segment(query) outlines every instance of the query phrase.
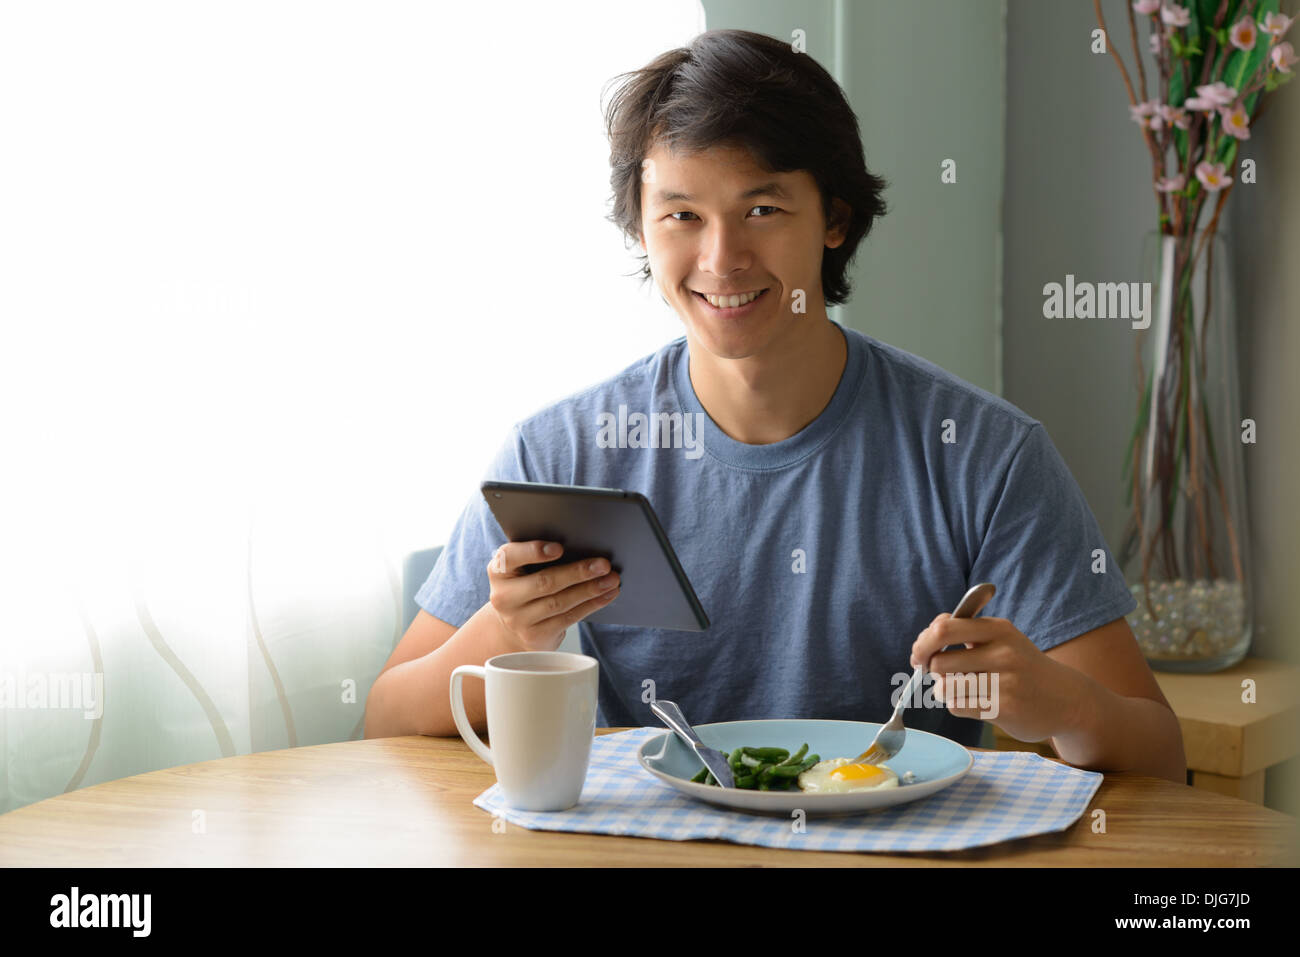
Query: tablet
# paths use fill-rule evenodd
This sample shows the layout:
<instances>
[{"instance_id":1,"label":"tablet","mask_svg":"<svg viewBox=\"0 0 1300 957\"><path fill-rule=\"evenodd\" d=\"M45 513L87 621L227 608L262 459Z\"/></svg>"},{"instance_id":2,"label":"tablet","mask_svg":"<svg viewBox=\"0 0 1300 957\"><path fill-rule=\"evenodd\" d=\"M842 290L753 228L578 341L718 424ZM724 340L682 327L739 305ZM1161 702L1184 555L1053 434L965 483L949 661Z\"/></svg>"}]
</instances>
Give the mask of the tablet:
<instances>
[{"instance_id":1,"label":"tablet","mask_svg":"<svg viewBox=\"0 0 1300 957\"><path fill-rule=\"evenodd\" d=\"M552 540L564 545L564 553L554 561L523 566L525 572L596 556L606 557L621 579L619 598L582 619L592 623L700 631L709 627L709 620L648 500L640 493L613 489L533 483L484 481L480 489L508 541Z\"/></svg>"}]
</instances>

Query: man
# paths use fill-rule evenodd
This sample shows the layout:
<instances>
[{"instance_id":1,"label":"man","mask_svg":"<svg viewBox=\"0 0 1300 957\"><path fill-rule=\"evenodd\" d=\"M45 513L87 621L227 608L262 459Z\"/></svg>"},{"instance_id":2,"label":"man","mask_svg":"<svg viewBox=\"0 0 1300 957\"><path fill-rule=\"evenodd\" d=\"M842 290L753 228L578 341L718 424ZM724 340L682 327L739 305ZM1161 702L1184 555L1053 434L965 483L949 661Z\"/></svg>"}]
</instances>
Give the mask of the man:
<instances>
[{"instance_id":1,"label":"man","mask_svg":"<svg viewBox=\"0 0 1300 957\"><path fill-rule=\"evenodd\" d=\"M710 31L634 73L608 108L615 222L646 251L645 272L683 321L686 335L614 376L517 424L486 476L499 479L635 489L650 498L713 623L704 633L590 624L584 617L617 598L618 578L604 565L579 561L521 576L519 567L558 556L543 542L507 542L481 499L469 503L417 601L422 609L371 690L365 734L456 734L447 697L451 669L509 651L555 649L569 625L579 621L582 651L601 662L598 725L658 725L647 704L654 696L676 700L694 723L782 717L884 721L903 680L918 663L939 676L974 675L960 700L955 677L938 679L907 725L977 745L983 718L1025 741L1049 740L1064 760L1094 770L1128 769L1185 782L1181 732L1123 617L1136 606L1084 499L1042 426L1012 405L916 357L829 321L825 307L848 299L847 266L883 206L884 183L865 168L856 119L836 84L814 60L771 38L740 31ZM674 413L700 423L699 450L601 443L597 426L622 407L641 414ZM954 620L947 615L970 585L986 580L999 588L980 619ZM485 726L481 684L469 683L464 696L472 724Z\"/></svg>"}]
</instances>

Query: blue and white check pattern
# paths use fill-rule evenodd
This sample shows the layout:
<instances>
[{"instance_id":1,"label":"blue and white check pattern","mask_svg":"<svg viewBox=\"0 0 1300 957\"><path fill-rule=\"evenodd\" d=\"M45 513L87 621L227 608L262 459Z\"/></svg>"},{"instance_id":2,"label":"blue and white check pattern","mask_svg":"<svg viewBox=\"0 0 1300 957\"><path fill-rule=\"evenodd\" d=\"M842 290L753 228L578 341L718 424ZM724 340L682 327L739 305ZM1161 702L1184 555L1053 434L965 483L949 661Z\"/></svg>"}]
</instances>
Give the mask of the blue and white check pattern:
<instances>
[{"instance_id":1,"label":"blue and white check pattern","mask_svg":"<svg viewBox=\"0 0 1300 957\"><path fill-rule=\"evenodd\" d=\"M799 832L784 818L747 814L695 801L659 781L642 768L635 757L642 743L665 729L645 727L596 737L580 803L560 813L520 811L506 807L496 783L472 803L513 824L529 829L647 837L671 840L718 839L740 844L823 851L943 851L967 849L1065 829L1081 816L1101 783L1103 775L1057 764L1031 752L973 752L974 766L959 782L928 798L871 813L847 817L808 817Z\"/></svg>"}]
</instances>

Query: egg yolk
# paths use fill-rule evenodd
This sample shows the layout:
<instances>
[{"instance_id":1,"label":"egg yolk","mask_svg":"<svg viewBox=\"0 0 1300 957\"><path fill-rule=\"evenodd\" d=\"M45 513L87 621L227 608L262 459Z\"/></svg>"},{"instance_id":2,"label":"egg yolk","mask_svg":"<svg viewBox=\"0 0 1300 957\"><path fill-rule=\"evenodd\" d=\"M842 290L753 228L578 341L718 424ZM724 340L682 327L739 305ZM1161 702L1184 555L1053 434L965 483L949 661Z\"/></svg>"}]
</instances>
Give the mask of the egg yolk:
<instances>
[{"instance_id":1,"label":"egg yolk","mask_svg":"<svg viewBox=\"0 0 1300 957\"><path fill-rule=\"evenodd\" d=\"M830 772L830 777L842 781L848 780L857 781L866 781L885 776L885 772L878 767L872 765L854 764L849 764L837 768Z\"/></svg>"}]
</instances>

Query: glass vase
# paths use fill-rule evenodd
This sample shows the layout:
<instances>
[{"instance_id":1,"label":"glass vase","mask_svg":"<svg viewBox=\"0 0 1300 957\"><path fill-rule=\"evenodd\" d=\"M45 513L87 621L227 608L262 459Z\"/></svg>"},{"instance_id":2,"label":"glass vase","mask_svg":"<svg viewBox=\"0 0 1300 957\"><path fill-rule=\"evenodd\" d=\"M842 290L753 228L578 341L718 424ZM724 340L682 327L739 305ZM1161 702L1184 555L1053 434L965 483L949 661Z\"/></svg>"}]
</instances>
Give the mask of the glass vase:
<instances>
[{"instance_id":1,"label":"glass vase","mask_svg":"<svg viewBox=\"0 0 1300 957\"><path fill-rule=\"evenodd\" d=\"M1152 669L1206 673L1226 669L1242 659L1250 646L1253 630L1244 474L1244 449L1254 438L1254 423L1241 418L1236 327L1224 240L1218 235L1171 236L1152 231L1143 243L1144 278L1151 282L1149 325L1136 333L1138 411L1125 456L1125 495L1129 518L1118 560L1139 606L1127 618Z\"/></svg>"}]
</instances>

